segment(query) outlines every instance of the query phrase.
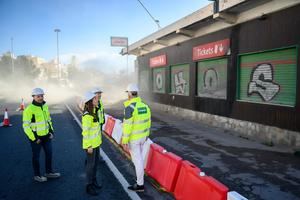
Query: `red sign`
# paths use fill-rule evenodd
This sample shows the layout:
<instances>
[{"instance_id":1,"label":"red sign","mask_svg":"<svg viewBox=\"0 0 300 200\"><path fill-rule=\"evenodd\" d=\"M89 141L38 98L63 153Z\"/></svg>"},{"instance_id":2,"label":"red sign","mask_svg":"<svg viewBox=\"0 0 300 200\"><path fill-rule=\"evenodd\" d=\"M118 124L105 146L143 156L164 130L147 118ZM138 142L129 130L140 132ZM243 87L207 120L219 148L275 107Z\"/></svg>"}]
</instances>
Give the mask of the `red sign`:
<instances>
[{"instance_id":1,"label":"red sign","mask_svg":"<svg viewBox=\"0 0 300 200\"><path fill-rule=\"evenodd\" d=\"M157 57L150 58L150 67L154 67L163 66L167 65L167 58L166 54L162 54L164 55L155 56Z\"/></svg>"},{"instance_id":2,"label":"red sign","mask_svg":"<svg viewBox=\"0 0 300 200\"><path fill-rule=\"evenodd\" d=\"M126 37L111 37L111 46L120 46L127 47L128 45L128 38Z\"/></svg>"},{"instance_id":3,"label":"red sign","mask_svg":"<svg viewBox=\"0 0 300 200\"><path fill-rule=\"evenodd\" d=\"M226 55L229 49L230 44L230 40L229 39L225 39L223 40L222 40L197 46L195 47L193 47L193 60L198 60L202 59L215 57L222 56Z\"/></svg>"}]
</instances>

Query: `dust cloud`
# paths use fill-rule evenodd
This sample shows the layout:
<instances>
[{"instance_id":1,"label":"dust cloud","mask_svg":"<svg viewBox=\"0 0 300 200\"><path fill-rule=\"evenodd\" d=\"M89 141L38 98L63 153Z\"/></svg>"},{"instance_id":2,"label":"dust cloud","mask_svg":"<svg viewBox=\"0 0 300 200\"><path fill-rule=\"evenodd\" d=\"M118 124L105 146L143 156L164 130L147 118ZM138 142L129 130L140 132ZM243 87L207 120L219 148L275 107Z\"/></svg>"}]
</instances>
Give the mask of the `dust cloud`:
<instances>
[{"instance_id":1,"label":"dust cloud","mask_svg":"<svg viewBox=\"0 0 300 200\"><path fill-rule=\"evenodd\" d=\"M126 99L127 95L125 92L126 87L129 82L134 82L136 79L134 72L127 74L127 71L123 69L111 72L108 70L103 71L96 67L89 67L85 66L83 67L79 65L72 69L72 74L70 71L70 77L64 80L44 78L41 78L41 72L28 76L27 71L21 71L15 70L13 74L8 72L6 76L2 70L0 77L0 109L3 109L3 102L10 103L16 103L20 104L23 98L26 106L32 102L31 92L33 88L38 87L43 88L45 92L45 101L49 104L60 104L65 102L76 101L78 102L78 99L82 98L85 92L89 91L96 87L103 89L102 99L105 106L108 106ZM6 67L10 69L10 66Z\"/></svg>"}]
</instances>

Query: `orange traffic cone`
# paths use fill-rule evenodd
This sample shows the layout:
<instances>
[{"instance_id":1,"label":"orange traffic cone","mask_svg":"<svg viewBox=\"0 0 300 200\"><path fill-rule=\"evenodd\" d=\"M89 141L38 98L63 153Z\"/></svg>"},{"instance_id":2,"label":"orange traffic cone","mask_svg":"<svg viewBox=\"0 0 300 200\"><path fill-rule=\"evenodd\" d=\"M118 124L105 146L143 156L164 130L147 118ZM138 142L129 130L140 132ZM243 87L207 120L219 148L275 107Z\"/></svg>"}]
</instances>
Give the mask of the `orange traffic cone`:
<instances>
[{"instance_id":1,"label":"orange traffic cone","mask_svg":"<svg viewBox=\"0 0 300 200\"><path fill-rule=\"evenodd\" d=\"M5 110L4 117L4 121L3 121L1 126L6 127L12 126L12 123L11 125L9 120L7 108Z\"/></svg>"},{"instance_id":2,"label":"orange traffic cone","mask_svg":"<svg viewBox=\"0 0 300 200\"><path fill-rule=\"evenodd\" d=\"M24 100L22 97L22 101L20 105L20 109L22 112L25 108L25 105Z\"/></svg>"}]
</instances>

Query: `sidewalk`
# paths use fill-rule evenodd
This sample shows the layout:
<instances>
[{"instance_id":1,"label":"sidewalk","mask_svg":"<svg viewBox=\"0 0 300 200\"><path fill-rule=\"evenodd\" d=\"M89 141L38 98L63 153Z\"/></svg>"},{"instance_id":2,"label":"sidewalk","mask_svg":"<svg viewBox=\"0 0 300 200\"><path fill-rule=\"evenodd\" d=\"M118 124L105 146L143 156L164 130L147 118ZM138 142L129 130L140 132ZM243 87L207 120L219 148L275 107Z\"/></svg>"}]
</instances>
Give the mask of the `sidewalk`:
<instances>
[{"instance_id":1,"label":"sidewalk","mask_svg":"<svg viewBox=\"0 0 300 200\"><path fill-rule=\"evenodd\" d=\"M300 157L295 156L291 153L291 149L280 147L271 147L252 141L235 136L231 132L201 124L201 122L182 119L180 116L174 116L161 111L152 110L152 133L150 137L153 141L159 144L168 150L195 164L207 174L214 177L229 187L230 189L238 192L249 199L274 199L283 200L300 199ZM123 115L123 107L121 102L105 109L107 113L117 118L122 119Z\"/></svg>"}]
</instances>

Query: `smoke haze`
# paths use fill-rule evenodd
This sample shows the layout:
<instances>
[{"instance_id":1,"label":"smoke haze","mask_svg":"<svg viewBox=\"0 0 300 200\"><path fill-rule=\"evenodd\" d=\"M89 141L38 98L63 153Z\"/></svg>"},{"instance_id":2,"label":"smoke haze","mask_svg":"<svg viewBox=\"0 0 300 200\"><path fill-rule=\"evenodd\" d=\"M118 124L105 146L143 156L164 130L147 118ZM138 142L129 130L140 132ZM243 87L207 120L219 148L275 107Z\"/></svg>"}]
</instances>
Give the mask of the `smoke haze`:
<instances>
[{"instance_id":1,"label":"smoke haze","mask_svg":"<svg viewBox=\"0 0 300 200\"><path fill-rule=\"evenodd\" d=\"M69 74L68 80L62 82L56 79L44 79L40 76L42 72L36 73L32 76L27 76L27 73L32 72L32 70L26 71L21 71L17 69L12 73L7 70L7 75L4 74L6 70L2 70L0 77L0 100L4 98L7 102L20 104L23 97L26 106L32 101L31 92L33 88L40 87L44 89L45 93L45 101L49 104L53 104L62 103L70 98L77 99L73 97L82 97L86 91L92 90L95 87L100 87L103 91L102 98L105 106L127 99L127 95L125 92L126 87L129 82L135 82L136 80L134 72L130 72L127 76L127 70L120 67L125 64L118 64L118 59L113 55L108 59L105 60L104 56L98 57L100 56L83 57L86 59L82 59L78 54L79 58L75 66ZM12 67L8 65L9 66L3 66L2 69L6 67L8 69ZM0 105L1 111L5 105ZM115 59L117 61L111 62L108 61ZM126 57L120 57L125 61Z\"/></svg>"}]
</instances>

